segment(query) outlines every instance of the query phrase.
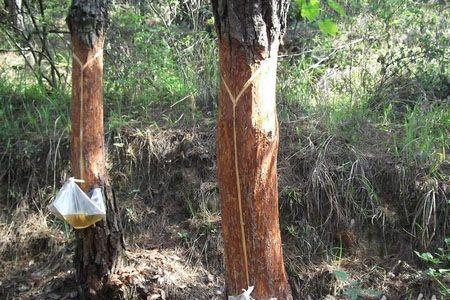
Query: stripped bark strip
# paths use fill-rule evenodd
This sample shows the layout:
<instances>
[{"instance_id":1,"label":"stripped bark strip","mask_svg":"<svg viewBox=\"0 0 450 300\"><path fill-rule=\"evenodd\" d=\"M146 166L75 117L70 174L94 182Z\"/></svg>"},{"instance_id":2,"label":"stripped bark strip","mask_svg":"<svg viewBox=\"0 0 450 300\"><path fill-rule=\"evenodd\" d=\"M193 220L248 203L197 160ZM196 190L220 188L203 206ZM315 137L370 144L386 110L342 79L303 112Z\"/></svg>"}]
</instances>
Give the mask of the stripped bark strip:
<instances>
[{"instance_id":1,"label":"stripped bark strip","mask_svg":"<svg viewBox=\"0 0 450 300\"><path fill-rule=\"evenodd\" d=\"M234 155L234 161L236 182L238 198L239 214L241 235L241 239L243 254L244 266L246 279L246 283L249 288L250 284L249 269L248 263L247 248L245 234L245 223L244 219L242 206L241 185L239 171L238 159L238 155L236 129L236 108L240 98L258 75L262 72L265 66L270 66L270 63L266 63L266 65L264 60L258 69L244 85L236 97L234 97L229 87L226 82L225 78L221 76L222 81L228 94L233 106L233 133Z\"/></svg>"},{"instance_id":2,"label":"stripped bark strip","mask_svg":"<svg viewBox=\"0 0 450 300\"><path fill-rule=\"evenodd\" d=\"M80 113L79 120L80 124L79 139L79 174L80 180L84 180L84 170L83 147L83 135L84 113L84 106L83 108L84 102L83 98L84 92L84 71L90 64L92 62L98 57L103 54L103 49L100 49L94 56L87 60L87 61L84 65L75 53L73 56L74 60L79 64L80 70L80 108Z\"/></svg>"}]
</instances>

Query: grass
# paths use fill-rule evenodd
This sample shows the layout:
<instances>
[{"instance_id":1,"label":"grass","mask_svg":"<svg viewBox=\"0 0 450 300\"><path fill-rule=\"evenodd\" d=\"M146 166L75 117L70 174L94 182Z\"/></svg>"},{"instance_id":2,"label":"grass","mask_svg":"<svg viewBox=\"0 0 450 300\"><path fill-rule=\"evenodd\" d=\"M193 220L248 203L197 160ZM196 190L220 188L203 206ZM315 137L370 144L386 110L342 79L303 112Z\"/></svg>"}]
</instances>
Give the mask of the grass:
<instances>
[{"instance_id":1,"label":"grass","mask_svg":"<svg viewBox=\"0 0 450 300\"><path fill-rule=\"evenodd\" d=\"M205 31L193 31L182 26L166 25L160 21L154 24L149 25L147 21L152 20L150 15L142 16L135 14L126 6L118 6L112 15L112 26L110 31L116 33L111 36L111 43L109 47L110 56L115 62L106 71L105 90L107 97L111 99L111 112L145 120L155 110L163 115L169 123L173 123L183 115L183 123L188 123L201 117L201 109L212 110L215 106L215 98L217 94L217 73L216 62L217 52L212 35Z\"/></svg>"},{"instance_id":2,"label":"grass","mask_svg":"<svg viewBox=\"0 0 450 300\"><path fill-rule=\"evenodd\" d=\"M281 122L307 117L316 119L330 134L342 136L351 143L358 143L361 125L369 123L382 131L390 130L395 145L384 145L398 157L417 164L429 163L428 172L435 174L446 157L449 109L445 98L449 74L448 65L448 42L437 34L448 29L448 24L439 16L443 9L438 5L424 5L401 1L375 4L367 1L349 1L346 6L347 18L339 19L340 33L337 38L327 37L313 30L315 25L300 20L296 35L290 37L290 43L299 43L303 48L300 53L280 59L278 87ZM137 121L149 124L162 121L169 124L190 123L205 118L214 118L217 92L217 52L212 34L207 31L187 29L185 25L166 24L160 20L152 25L147 21L155 18L151 13L142 16L126 5L117 5L111 15L112 19L107 50L105 73L105 97L108 129L115 130ZM5 139L16 138L26 140L22 133L37 136L48 136L57 128L68 128L69 104L69 89L49 93L46 89L22 74L19 79L1 81L2 108L0 112L4 120L1 137ZM416 87L403 84L397 80L416 81ZM407 27L406 37L401 31ZM295 15L295 4L290 15Z\"/></svg>"},{"instance_id":3,"label":"grass","mask_svg":"<svg viewBox=\"0 0 450 300\"><path fill-rule=\"evenodd\" d=\"M68 132L69 128L70 115L69 110L70 97L66 91L54 91L50 94L43 86L37 84L19 81L19 83L8 80L2 80L0 83L1 104L0 109L0 114L2 121L0 125L1 134L0 139L8 144L18 141L32 141L36 139L46 140L57 132L64 130Z\"/></svg>"}]
</instances>

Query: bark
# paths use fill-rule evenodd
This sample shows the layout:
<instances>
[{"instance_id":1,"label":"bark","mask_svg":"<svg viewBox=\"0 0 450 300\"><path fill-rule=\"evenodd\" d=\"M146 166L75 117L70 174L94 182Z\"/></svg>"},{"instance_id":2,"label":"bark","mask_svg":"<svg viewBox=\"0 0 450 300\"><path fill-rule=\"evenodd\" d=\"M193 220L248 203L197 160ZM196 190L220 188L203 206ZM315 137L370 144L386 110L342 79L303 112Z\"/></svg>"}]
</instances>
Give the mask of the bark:
<instances>
[{"instance_id":1,"label":"bark","mask_svg":"<svg viewBox=\"0 0 450 300\"><path fill-rule=\"evenodd\" d=\"M24 29L24 22L22 10L22 0L6 0L7 10L8 8L9 18L11 23L15 31L23 31Z\"/></svg>"},{"instance_id":2,"label":"bark","mask_svg":"<svg viewBox=\"0 0 450 300\"><path fill-rule=\"evenodd\" d=\"M120 266L124 247L121 223L115 197L108 178L105 159L105 149L103 119L103 57L102 53L107 23L107 1L97 0L73 0L67 21L71 34L73 52L72 83L72 111L71 156L72 172L76 178L84 179L85 183L80 186L86 191L95 187L103 187L104 191L106 208L106 221L101 221L90 227L76 232L77 240L75 259L79 289L85 298L92 299L103 299L107 297L109 290L109 276Z\"/></svg>"},{"instance_id":3,"label":"bark","mask_svg":"<svg viewBox=\"0 0 450 300\"><path fill-rule=\"evenodd\" d=\"M252 296L256 299L292 299L291 291L285 273L279 225L277 174L276 165L279 139L275 91L277 57L280 38L283 34L288 2L279 0L266 1L212 0L216 27L219 38L220 68L222 80L219 101L217 140L218 177L220 190L226 274L227 295L236 295L251 286L255 288Z\"/></svg>"}]
</instances>

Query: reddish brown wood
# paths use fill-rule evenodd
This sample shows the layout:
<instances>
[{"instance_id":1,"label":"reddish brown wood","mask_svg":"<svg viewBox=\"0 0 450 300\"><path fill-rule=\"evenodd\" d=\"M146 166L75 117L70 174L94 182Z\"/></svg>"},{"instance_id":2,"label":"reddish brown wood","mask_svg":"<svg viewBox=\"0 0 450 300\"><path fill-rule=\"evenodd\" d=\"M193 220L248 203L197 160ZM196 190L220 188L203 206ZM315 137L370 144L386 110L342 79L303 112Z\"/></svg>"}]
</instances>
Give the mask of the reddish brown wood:
<instances>
[{"instance_id":1,"label":"reddish brown wood","mask_svg":"<svg viewBox=\"0 0 450 300\"><path fill-rule=\"evenodd\" d=\"M221 38L219 46L222 81L219 102L217 138L218 177L221 197L222 226L225 249L225 259L227 290L229 295L237 295L250 286L256 287L252 295L256 299L293 299L284 268L279 223L277 177L278 126L275 105L276 56L278 44L273 45L271 52L262 50L254 56L255 60L249 61L246 49L237 40ZM226 84L233 96L238 95L245 84L256 71L258 73L236 104L233 114L233 102L227 90ZM236 161L238 169L236 173Z\"/></svg>"},{"instance_id":2,"label":"reddish brown wood","mask_svg":"<svg viewBox=\"0 0 450 300\"><path fill-rule=\"evenodd\" d=\"M103 50L103 40L98 40L96 44L91 48L79 42L77 36L72 36L73 55L79 58L83 65L89 60L92 61L86 66L81 77L81 67L78 61L74 57L72 72L72 109L71 118L72 122L71 147L71 158L72 172L76 178L85 180L85 183L81 185L85 191L92 186L102 186L106 179L104 134L103 119L103 55L98 55L94 58L95 55ZM83 89L83 99L79 96ZM81 111L81 99L83 102L83 108ZM80 158L82 164L80 167ZM83 78L83 82L79 82Z\"/></svg>"}]
</instances>

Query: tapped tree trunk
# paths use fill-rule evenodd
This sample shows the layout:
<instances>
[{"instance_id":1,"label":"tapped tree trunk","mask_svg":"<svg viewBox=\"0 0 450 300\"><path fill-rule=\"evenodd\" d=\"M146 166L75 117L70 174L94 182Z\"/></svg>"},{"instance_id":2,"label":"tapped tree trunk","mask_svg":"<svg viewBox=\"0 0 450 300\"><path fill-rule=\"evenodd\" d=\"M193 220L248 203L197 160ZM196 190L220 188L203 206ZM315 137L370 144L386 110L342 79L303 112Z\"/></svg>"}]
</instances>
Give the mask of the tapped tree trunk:
<instances>
[{"instance_id":1,"label":"tapped tree trunk","mask_svg":"<svg viewBox=\"0 0 450 300\"><path fill-rule=\"evenodd\" d=\"M225 253L227 295L237 295L250 286L254 286L252 297L258 300L276 298L280 300L292 299L291 291L285 273L279 225L277 174L276 166L279 137L275 95L277 59L279 43L283 33L288 5L288 0L276 0L266 1L212 0L219 43L221 83L217 131L217 145L218 177L221 199L222 225Z\"/></svg>"},{"instance_id":2,"label":"tapped tree trunk","mask_svg":"<svg viewBox=\"0 0 450 300\"><path fill-rule=\"evenodd\" d=\"M121 263L121 258L124 247L121 222L113 191L108 178L105 159L105 149L103 119L103 50L106 29L108 24L108 0L73 0L67 20L71 35L73 53L72 80L72 105L71 162L73 175L77 178L85 181L81 186L86 192L95 187L102 187L104 191L106 210L106 221L102 220L87 228L76 231L77 241L75 260L77 279L83 297L90 299L104 299L108 293L110 276Z\"/></svg>"}]
</instances>

